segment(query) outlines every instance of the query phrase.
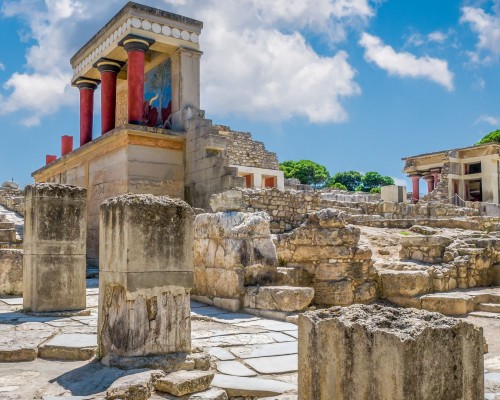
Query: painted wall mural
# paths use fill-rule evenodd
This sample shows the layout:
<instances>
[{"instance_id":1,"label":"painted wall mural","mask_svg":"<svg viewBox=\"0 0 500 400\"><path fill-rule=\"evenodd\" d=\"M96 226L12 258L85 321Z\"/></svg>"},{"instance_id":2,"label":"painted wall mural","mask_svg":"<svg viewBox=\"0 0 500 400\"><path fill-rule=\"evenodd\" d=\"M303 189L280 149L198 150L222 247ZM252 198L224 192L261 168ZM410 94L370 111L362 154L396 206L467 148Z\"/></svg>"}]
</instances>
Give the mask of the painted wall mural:
<instances>
[{"instance_id":1,"label":"painted wall mural","mask_svg":"<svg viewBox=\"0 0 500 400\"><path fill-rule=\"evenodd\" d=\"M157 127L167 129L171 129L171 111L172 89L172 75L171 60L169 58L149 71L145 76L145 84L144 89L145 97L143 105L143 124L152 127Z\"/></svg>"}]
</instances>

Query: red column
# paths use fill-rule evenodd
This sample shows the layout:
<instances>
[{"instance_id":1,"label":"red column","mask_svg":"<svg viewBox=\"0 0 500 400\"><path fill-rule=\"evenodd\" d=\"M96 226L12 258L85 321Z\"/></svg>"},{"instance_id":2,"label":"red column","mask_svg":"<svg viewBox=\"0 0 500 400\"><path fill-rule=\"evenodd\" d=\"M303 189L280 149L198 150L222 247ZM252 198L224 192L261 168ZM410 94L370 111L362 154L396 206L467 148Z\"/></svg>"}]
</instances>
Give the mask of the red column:
<instances>
[{"instance_id":1,"label":"red column","mask_svg":"<svg viewBox=\"0 0 500 400\"><path fill-rule=\"evenodd\" d=\"M428 193L431 193L434 189L434 177L431 175L427 175L425 176L424 177L424 181L425 179L427 183L427 187Z\"/></svg>"},{"instance_id":2,"label":"red column","mask_svg":"<svg viewBox=\"0 0 500 400\"><path fill-rule=\"evenodd\" d=\"M128 95L128 122L131 124L142 124L144 96L144 66L145 54L149 47L153 42L152 40L145 38L130 35L125 37L121 43L127 52L128 56L127 67Z\"/></svg>"},{"instance_id":3,"label":"red column","mask_svg":"<svg viewBox=\"0 0 500 400\"><path fill-rule=\"evenodd\" d=\"M55 155L46 155L46 165L47 165L57 160L57 156Z\"/></svg>"},{"instance_id":4,"label":"red column","mask_svg":"<svg viewBox=\"0 0 500 400\"><path fill-rule=\"evenodd\" d=\"M80 146L92 141L93 119L94 97L94 92L97 87L98 82L96 81L85 78L80 78L75 83L79 90L80 94Z\"/></svg>"},{"instance_id":5,"label":"red column","mask_svg":"<svg viewBox=\"0 0 500 400\"><path fill-rule=\"evenodd\" d=\"M414 203L418 202L419 200L419 181L421 176L420 174L417 174L413 175L408 176L411 178L412 182L412 199Z\"/></svg>"},{"instance_id":6,"label":"red column","mask_svg":"<svg viewBox=\"0 0 500 400\"><path fill-rule=\"evenodd\" d=\"M123 65L121 62L108 59L100 59L95 65L100 72L101 80L101 134L105 134L115 128L116 102L116 95L117 75Z\"/></svg>"},{"instance_id":7,"label":"red column","mask_svg":"<svg viewBox=\"0 0 500 400\"><path fill-rule=\"evenodd\" d=\"M432 168L431 173L434 178L434 189L439 184L440 180L441 169L439 168L435 169L433 169Z\"/></svg>"},{"instance_id":8,"label":"red column","mask_svg":"<svg viewBox=\"0 0 500 400\"><path fill-rule=\"evenodd\" d=\"M61 156L63 156L73 151L73 137L71 136L65 135L61 137Z\"/></svg>"}]
</instances>

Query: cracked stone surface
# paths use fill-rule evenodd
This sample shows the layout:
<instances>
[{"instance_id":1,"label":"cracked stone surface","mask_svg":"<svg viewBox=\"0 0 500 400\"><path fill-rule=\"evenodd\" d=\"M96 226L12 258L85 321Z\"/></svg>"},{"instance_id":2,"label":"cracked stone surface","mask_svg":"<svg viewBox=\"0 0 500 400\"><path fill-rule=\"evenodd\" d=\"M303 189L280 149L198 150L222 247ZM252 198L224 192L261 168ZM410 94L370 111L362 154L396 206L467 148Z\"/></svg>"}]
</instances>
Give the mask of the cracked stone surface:
<instances>
[{"instance_id":1,"label":"cracked stone surface","mask_svg":"<svg viewBox=\"0 0 500 400\"><path fill-rule=\"evenodd\" d=\"M26 315L20 312L19 301L6 302L0 298L0 348L17 349L18 358L22 355L29 361L0 362L0 399L12 400L36 398L47 400L58 399L105 399L106 392L115 381L131 372L105 366L93 360L66 361L42 359L38 352L40 347L52 343L78 347L78 341L72 342L70 338L92 339L97 332L97 280L87 280L87 300L89 316L60 317ZM234 313L192 301L192 335L193 347L201 347L211 355L214 367L220 366L209 390L186 396L186 400L226 400L224 388L232 396L245 396L254 395L258 398L297 400L297 326L291 323L256 317L242 312ZM500 394L500 384L498 380L500 372L500 319L470 315L464 319L483 327L490 351L485 356L485 377L486 399L493 399ZM151 399L177 399L177 397L158 392L151 395ZM242 371L250 372L254 376L238 376ZM74 333L78 336L64 336ZM80 344L89 345L83 340ZM266 386L260 386L263 380Z\"/></svg>"}]
</instances>

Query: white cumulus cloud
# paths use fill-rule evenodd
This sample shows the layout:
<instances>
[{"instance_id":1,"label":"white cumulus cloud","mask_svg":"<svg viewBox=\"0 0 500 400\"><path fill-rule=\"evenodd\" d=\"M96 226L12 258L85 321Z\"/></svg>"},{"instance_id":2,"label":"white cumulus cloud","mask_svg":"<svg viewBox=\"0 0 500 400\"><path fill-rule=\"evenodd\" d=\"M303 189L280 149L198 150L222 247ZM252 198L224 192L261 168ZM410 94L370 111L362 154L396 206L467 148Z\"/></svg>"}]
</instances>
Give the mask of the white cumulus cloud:
<instances>
[{"instance_id":1,"label":"white cumulus cloud","mask_svg":"<svg viewBox=\"0 0 500 400\"><path fill-rule=\"evenodd\" d=\"M474 7L465 7L461 8L462 14L460 22L469 24L472 31L476 33L478 37L477 50L480 51L488 51L495 55L500 55L500 16L498 13L492 14L487 13L483 9ZM470 54L470 55L473 62L478 62L480 59L475 52Z\"/></svg>"},{"instance_id":2,"label":"white cumulus cloud","mask_svg":"<svg viewBox=\"0 0 500 400\"><path fill-rule=\"evenodd\" d=\"M408 52L397 52L390 46L383 43L381 39L365 32L362 35L359 43L365 50L364 56L366 60L373 63L390 74L401 77L422 78L430 80L439 84L444 87L449 91L453 90L453 73L449 70L447 61L440 59L427 56L418 57Z\"/></svg>"},{"instance_id":3,"label":"white cumulus cloud","mask_svg":"<svg viewBox=\"0 0 500 400\"><path fill-rule=\"evenodd\" d=\"M351 30L363 29L374 11L367 0L150 0L149 5L185 15L204 21L204 28L200 40L204 54L202 58L202 105L209 115L217 117L232 114L241 114L256 120L283 120L299 116L316 123L345 121L347 116L341 99L359 94L361 90L355 80L356 72L349 63L346 51L331 50L325 55L318 54L308 41L309 34L324 38L327 43L344 40ZM76 106L78 102L78 91L70 87L71 71L68 59L125 4L125 0L48 0L34 2L30 0L4 0L1 10L4 17L18 18L25 26L20 30L35 43L26 50L26 63L23 69L15 72L3 83L0 93L0 113L21 112L24 116L24 125L37 125L43 117L57 112L64 106Z\"/></svg>"},{"instance_id":4,"label":"white cumulus cloud","mask_svg":"<svg viewBox=\"0 0 500 400\"><path fill-rule=\"evenodd\" d=\"M476 124L481 123L486 123L493 126L497 126L500 125L500 119L496 117L489 115L484 114L486 115L482 115L476 120Z\"/></svg>"}]
</instances>

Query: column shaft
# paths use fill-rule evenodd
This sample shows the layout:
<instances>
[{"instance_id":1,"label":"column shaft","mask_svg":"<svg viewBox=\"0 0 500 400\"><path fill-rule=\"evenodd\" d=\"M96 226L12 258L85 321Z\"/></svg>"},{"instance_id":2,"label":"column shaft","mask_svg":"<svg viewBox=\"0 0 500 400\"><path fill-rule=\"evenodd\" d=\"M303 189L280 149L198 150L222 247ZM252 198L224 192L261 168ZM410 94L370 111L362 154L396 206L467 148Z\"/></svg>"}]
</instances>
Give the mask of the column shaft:
<instances>
[{"instance_id":1,"label":"column shaft","mask_svg":"<svg viewBox=\"0 0 500 400\"><path fill-rule=\"evenodd\" d=\"M412 179L412 199L415 203L419 201L419 185L420 175L413 175L409 177Z\"/></svg>"},{"instance_id":2,"label":"column shaft","mask_svg":"<svg viewBox=\"0 0 500 400\"><path fill-rule=\"evenodd\" d=\"M79 89L80 93L80 146L92 141L93 121L94 94L94 89L83 87Z\"/></svg>"},{"instance_id":3,"label":"column shaft","mask_svg":"<svg viewBox=\"0 0 500 400\"><path fill-rule=\"evenodd\" d=\"M141 50L129 50L128 53L128 110L128 122L132 124L141 124L142 122L144 95L144 64L145 52Z\"/></svg>"},{"instance_id":4,"label":"column shaft","mask_svg":"<svg viewBox=\"0 0 500 400\"><path fill-rule=\"evenodd\" d=\"M101 78L101 134L105 134L115 128L116 114L116 98L117 76L121 69L124 63L123 62L105 58L101 58L94 66L98 68Z\"/></svg>"}]
</instances>

